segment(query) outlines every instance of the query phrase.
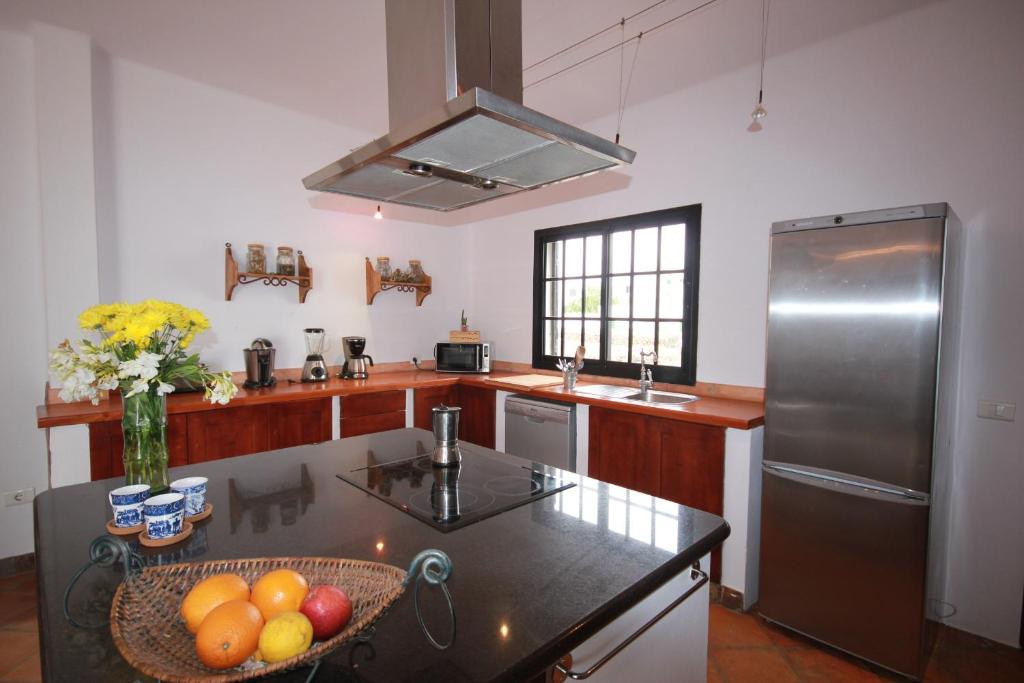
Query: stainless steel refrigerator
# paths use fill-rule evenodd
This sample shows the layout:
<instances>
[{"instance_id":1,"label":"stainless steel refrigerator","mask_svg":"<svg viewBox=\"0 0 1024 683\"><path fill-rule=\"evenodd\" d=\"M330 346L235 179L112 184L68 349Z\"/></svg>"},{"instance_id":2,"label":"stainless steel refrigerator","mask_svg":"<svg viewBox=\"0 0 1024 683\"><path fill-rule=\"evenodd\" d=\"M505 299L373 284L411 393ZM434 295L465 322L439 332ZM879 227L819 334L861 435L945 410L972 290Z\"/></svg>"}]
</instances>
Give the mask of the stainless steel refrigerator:
<instances>
[{"instance_id":1,"label":"stainless steel refrigerator","mask_svg":"<svg viewBox=\"0 0 1024 683\"><path fill-rule=\"evenodd\" d=\"M769 620L905 675L919 678L923 672L927 609L941 611L948 518L949 457L954 438L959 305L959 224L945 203L780 222L772 226L766 362L765 448L763 465L760 612Z\"/></svg>"}]
</instances>

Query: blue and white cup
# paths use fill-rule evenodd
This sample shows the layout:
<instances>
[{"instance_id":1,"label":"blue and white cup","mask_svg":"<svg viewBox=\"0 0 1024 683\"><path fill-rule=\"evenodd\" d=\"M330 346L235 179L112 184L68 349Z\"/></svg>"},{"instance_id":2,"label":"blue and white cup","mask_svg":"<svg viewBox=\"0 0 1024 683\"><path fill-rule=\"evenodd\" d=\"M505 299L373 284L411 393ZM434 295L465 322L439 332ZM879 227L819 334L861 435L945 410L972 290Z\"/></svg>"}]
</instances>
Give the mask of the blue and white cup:
<instances>
[{"instance_id":1,"label":"blue and white cup","mask_svg":"<svg viewBox=\"0 0 1024 683\"><path fill-rule=\"evenodd\" d=\"M144 511L147 534L150 539L157 540L168 538L181 533L184 519L184 494L173 492L150 497L144 501Z\"/></svg>"},{"instance_id":2,"label":"blue and white cup","mask_svg":"<svg viewBox=\"0 0 1024 683\"><path fill-rule=\"evenodd\" d=\"M185 515L191 517L199 514L203 512L205 505L208 477L197 477L184 478L171 482L170 486L172 491L180 493L184 495L185 503Z\"/></svg>"},{"instance_id":3,"label":"blue and white cup","mask_svg":"<svg viewBox=\"0 0 1024 683\"><path fill-rule=\"evenodd\" d=\"M143 521L143 503L150 495L150 486L146 484L137 484L120 487L108 493L108 499L113 511L114 525L123 529L140 525Z\"/></svg>"}]
</instances>

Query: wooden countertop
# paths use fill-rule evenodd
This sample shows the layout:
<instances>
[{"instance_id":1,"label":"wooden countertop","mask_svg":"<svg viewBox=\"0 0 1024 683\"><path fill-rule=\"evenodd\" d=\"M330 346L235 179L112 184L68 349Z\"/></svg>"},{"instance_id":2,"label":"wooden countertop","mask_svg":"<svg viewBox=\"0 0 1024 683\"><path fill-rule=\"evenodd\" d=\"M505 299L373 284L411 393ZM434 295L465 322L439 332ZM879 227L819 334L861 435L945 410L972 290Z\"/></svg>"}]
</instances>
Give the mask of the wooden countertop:
<instances>
[{"instance_id":1,"label":"wooden countertop","mask_svg":"<svg viewBox=\"0 0 1024 683\"><path fill-rule=\"evenodd\" d=\"M526 390L522 387L501 382L501 378L524 373L498 370L486 375L465 375L437 373L431 370L393 371L372 373L367 380L342 380L332 376L337 370L333 369L331 380L321 383L303 383L290 380L296 371L284 370L277 373L278 385L264 389L240 389L228 407L314 399L383 391L448 385L458 383L489 389L498 389L542 398L590 405L657 417L730 428L749 429L764 423L764 402L702 395L699 400L677 406L651 406L564 391L561 386L545 387ZM43 428L119 420L121 416L121 401L115 392L111 398L96 405L87 402L63 403L59 399L37 407L37 426ZM171 394L168 399L168 414L214 410L222 408L204 400L201 392ZM593 381L579 382L578 387L605 382L596 377Z\"/></svg>"}]
</instances>

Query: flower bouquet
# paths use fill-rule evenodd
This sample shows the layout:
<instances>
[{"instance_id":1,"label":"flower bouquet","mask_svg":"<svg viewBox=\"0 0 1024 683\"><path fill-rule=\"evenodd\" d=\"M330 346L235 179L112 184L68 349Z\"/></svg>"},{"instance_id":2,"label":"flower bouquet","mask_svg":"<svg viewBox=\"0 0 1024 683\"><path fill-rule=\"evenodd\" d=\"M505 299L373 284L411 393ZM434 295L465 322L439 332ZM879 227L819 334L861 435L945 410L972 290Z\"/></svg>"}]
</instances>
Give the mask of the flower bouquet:
<instances>
[{"instance_id":1,"label":"flower bouquet","mask_svg":"<svg viewBox=\"0 0 1024 683\"><path fill-rule=\"evenodd\" d=\"M204 386L206 400L226 405L237 392L229 372L212 373L199 360L198 354L187 355L186 350L197 335L209 328L209 322L201 312L177 304L154 300L146 300L135 304L119 303L99 305L88 309L78 317L82 329L98 332L101 338L98 344L83 338L76 348L66 339L50 355L50 367L63 383L59 397L69 402L87 399L98 405L101 391L120 390L123 404L124 464L127 484L149 483L152 492L168 489L166 429L166 394L175 391L174 381Z\"/></svg>"}]
</instances>

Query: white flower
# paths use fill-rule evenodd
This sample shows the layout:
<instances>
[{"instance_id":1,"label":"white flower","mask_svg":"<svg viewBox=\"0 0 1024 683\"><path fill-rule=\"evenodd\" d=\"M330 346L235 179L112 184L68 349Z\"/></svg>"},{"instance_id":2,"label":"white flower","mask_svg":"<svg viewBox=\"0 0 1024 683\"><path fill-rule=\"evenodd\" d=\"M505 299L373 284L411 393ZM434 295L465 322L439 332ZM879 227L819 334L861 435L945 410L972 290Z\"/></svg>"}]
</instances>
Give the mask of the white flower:
<instances>
[{"instance_id":1,"label":"white flower","mask_svg":"<svg viewBox=\"0 0 1024 683\"><path fill-rule=\"evenodd\" d=\"M137 358L123 361L118 365L118 376L123 379L133 377L137 377L148 382L157 376L160 363L164 356L143 350Z\"/></svg>"},{"instance_id":2,"label":"white flower","mask_svg":"<svg viewBox=\"0 0 1024 683\"><path fill-rule=\"evenodd\" d=\"M145 379L139 378L134 381L129 392L125 394L125 397L131 397L138 394L146 392L148 390L149 382Z\"/></svg>"},{"instance_id":3,"label":"white flower","mask_svg":"<svg viewBox=\"0 0 1024 683\"><path fill-rule=\"evenodd\" d=\"M171 384L162 381L158 382L157 389L157 396L163 396L174 391L175 391L175 387Z\"/></svg>"},{"instance_id":4,"label":"white flower","mask_svg":"<svg viewBox=\"0 0 1024 683\"><path fill-rule=\"evenodd\" d=\"M226 372L222 374L215 376L207 386L204 397L212 403L226 405L237 393L238 389L231 381L230 374Z\"/></svg>"}]
</instances>

